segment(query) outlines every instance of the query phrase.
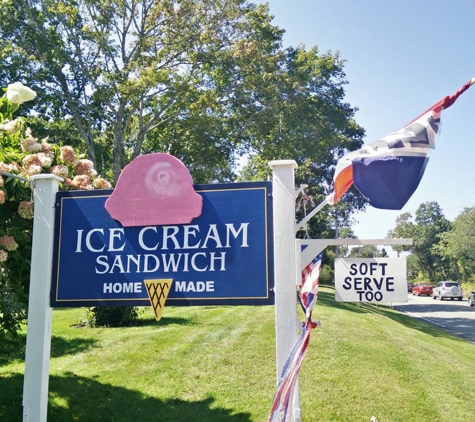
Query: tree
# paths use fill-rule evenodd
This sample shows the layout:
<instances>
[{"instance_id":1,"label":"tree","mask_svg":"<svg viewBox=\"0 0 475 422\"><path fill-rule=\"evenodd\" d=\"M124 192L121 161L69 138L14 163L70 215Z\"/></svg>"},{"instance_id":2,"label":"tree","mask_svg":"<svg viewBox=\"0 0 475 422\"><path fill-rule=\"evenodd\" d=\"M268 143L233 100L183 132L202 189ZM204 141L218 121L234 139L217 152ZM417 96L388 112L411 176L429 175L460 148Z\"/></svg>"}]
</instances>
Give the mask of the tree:
<instances>
[{"instance_id":1,"label":"tree","mask_svg":"<svg viewBox=\"0 0 475 422\"><path fill-rule=\"evenodd\" d=\"M78 0L67 2L56 0L17 0L3 2L4 19L0 19L1 52L10 52L4 66L36 87L43 100L35 105L34 110L42 120L38 124L30 123L39 133L45 129L78 148L82 140L90 158L102 174L116 180L123 166L138 154L155 151L168 152L180 159L189 168L196 184L234 180L234 165L237 157L248 152L251 159L240 180L263 180L269 175L268 160L294 158L299 166L295 180L309 185L308 194L320 202L331 189L335 161L346 152L359 148L365 132L353 119L356 110L344 101L345 84L344 62L337 53L319 53L316 46L307 51L303 46L282 49L282 30L272 25L267 4L257 6L244 0L139 0ZM342 227L351 225L351 212L364 209L365 202L354 188L338 204L312 219L309 226L312 237L333 237L335 219ZM113 173L108 166L113 161Z\"/></svg>"},{"instance_id":2,"label":"tree","mask_svg":"<svg viewBox=\"0 0 475 422\"><path fill-rule=\"evenodd\" d=\"M352 247L348 255L349 258L376 258L381 257L383 258L388 256L384 248L380 250L377 246L373 245L365 245L361 246Z\"/></svg>"},{"instance_id":3,"label":"tree","mask_svg":"<svg viewBox=\"0 0 475 422\"><path fill-rule=\"evenodd\" d=\"M440 252L444 254L458 264L456 268L458 270L460 267L462 278L466 281L475 274L475 207L470 208L465 208L460 215L458 215L452 225L451 230L446 232L441 235L441 241L442 247Z\"/></svg>"},{"instance_id":4,"label":"tree","mask_svg":"<svg viewBox=\"0 0 475 422\"><path fill-rule=\"evenodd\" d=\"M270 24L271 18L265 5L256 6L243 0L163 0L159 2L152 0L77 0L70 2L55 0L17 0L2 2L5 19L0 19L0 30L3 42L14 55L10 62L24 78L41 92L45 102L34 109L43 117L56 120L67 118L72 121L86 146L89 158L96 163L113 159L113 172L115 181L128 160L152 149L171 153L191 167L198 182L232 178L232 164L240 141L239 134L245 124L242 119L253 115L256 102L255 86L273 75L283 32Z\"/></svg>"},{"instance_id":5,"label":"tree","mask_svg":"<svg viewBox=\"0 0 475 422\"><path fill-rule=\"evenodd\" d=\"M413 238L415 235L415 226L412 221L412 215L409 213L403 213L396 218L396 225L394 229L388 231L387 238ZM407 245L395 245L391 247L399 253L411 250L411 246Z\"/></svg>"},{"instance_id":6,"label":"tree","mask_svg":"<svg viewBox=\"0 0 475 422\"><path fill-rule=\"evenodd\" d=\"M420 266L419 262L417 258L414 254L409 254L406 259L407 267L407 273L408 279L412 280L423 279L423 271Z\"/></svg>"},{"instance_id":7,"label":"tree","mask_svg":"<svg viewBox=\"0 0 475 422\"><path fill-rule=\"evenodd\" d=\"M338 229L338 238L345 239L356 239L357 237L351 228L344 227L340 229ZM347 257L350 251L350 247L347 245L343 245L341 246L337 246L335 249L338 255L338 257Z\"/></svg>"},{"instance_id":8,"label":"tree","mask_svg":"<svg viewBox=\"0 0 475 422\"><path fill-rule=\"evenodd\" d=\"M412 252L417 259L421 269L427 274L431 281L435 281L439 278L444 278L451 272L451 263L449 259L442 254L440 248L437 247L442 235L450 230L451 226L450 221L445 218L441 209L438 203L434 201L421 204L416 211L414 221L412 221L412 215L409 213L401 214L396 221L396 227L388 233L388 237L402 237L413 238L413 246L405 246L404 250Z\"/></svg>"},{"instance_id":9,"label":"tree","mask_svg":"<svg viewBox=\"0 0 475 422\"><path fill-rule=\"evenodd\" d=\"M289 48L283 52L279 61L279 70L274 77L274 82L260 93L259 100L258 118L263 123L248 127L249 136L252 140L250 160L243 173L243 180L264 180L270 173L268 161L278 159L294 159L299 166L295 176L297 184L308 184L307 192L318 205L332 189L332 182L336 160L348 151L358 149L363 143L364 130L353 120L356 109L344 101L344 87L347 83L343 68L344 62L337 53L319 54L317 46L307 51L302 46ZM351 189L341 203L336 204L328 214L323 212L313 218L310 229L312 237L328 237L336 219L340 221L342 227L349 225L351 212L363 209L366 203L355 189ZM335 237L333 228L331 237Z\"/></svg>"}]
</instances>

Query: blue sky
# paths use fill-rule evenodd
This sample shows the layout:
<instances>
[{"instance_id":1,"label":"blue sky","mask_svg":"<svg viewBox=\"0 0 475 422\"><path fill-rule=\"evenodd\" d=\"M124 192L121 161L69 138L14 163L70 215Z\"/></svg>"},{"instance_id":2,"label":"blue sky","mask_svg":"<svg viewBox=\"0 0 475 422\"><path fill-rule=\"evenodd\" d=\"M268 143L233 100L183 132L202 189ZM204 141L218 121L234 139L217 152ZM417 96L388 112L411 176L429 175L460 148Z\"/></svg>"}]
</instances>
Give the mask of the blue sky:
<instances>
[{"instance_id":1,"label":"blue sky","mask_svg":"<svg viewBox=\"0 0 475 422\"><path fill-rule=\"evenodd\" d=\"M284 41L286 46L304 44L308 49L316 45L321 53L328 51L339 51L342 58L346 60L345 71L349 83L346 88L346 101L359 109L354 119L366 130L365 143L371 143L400 128L443 97L454 92L475 75L475 57L474 30L475 0L401 0L388 2L380 0L269 0L270 11L274 16L274 24L286 30ZM379 210L368 206L366 212L354 215L358 222L353 228L358 237L364 239L385 238L388 231L394 227L397 216L404 212L414 213L422 202L437 201L447 218L452 220L466 207L475 206L475 84L450 108L442 112L442 128L436 140L436 149L431 152L429 163L418 189L401 211Z\"/></svg>"}]
</instances>

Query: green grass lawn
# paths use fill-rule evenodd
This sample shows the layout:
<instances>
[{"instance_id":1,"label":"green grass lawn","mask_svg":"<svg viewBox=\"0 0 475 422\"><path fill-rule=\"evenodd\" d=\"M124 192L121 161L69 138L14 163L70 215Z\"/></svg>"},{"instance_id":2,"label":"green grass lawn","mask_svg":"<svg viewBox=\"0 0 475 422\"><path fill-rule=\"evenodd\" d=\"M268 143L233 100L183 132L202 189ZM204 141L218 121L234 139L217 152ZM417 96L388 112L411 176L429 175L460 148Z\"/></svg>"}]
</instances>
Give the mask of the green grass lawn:
<instances>
[{"instance_id":1,"label":"green grass lawn","mask_svg":"<svg viewBox=\"0 0 475 422\"><path fill-rule=\"evenodd\" d=\"M209 307L167 307L161 322L156 322L149 307L142 316L138 325L130 328L76 328L84 309L54 309L48 416L48 422L87 421L234 422L266 421L275 389L275 344L274 307ZM313 331L310 345L300 376L301 402L304 422L355 421L369 421L373 415L381 422L451 422L471 420L473 415L475 359L474 346L451 336L436 328L385 307L371 307L334 302L332 290L322 289L313 316L323 324ZM11 362L0 361L0 422L20 421L22 417L22 390L24 361L19 357Z\"/></svg>"}]
</instances>

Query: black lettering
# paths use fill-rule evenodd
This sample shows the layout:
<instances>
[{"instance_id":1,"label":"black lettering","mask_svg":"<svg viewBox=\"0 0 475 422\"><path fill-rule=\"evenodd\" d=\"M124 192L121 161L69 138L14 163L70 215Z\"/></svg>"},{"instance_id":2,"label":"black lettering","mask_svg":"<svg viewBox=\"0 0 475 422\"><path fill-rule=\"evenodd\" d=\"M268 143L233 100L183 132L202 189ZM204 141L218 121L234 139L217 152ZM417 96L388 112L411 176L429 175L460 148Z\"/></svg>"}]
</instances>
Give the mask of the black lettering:
<instances>
[{"instance_id":1,"label":"black lettering","mask_svg":"<svg viewBox=\"0 0 475 422\"><path fill-rule=\"evenodd\" d=\"M374 272L376 272L378 265L376 262L372 262L371 264L370 262L370 275L373 275Z\"/></svg>"},{"instance_id":2,"label":"black lettering","mask_svg":"<svg viewBox=\"0 0 475 422\"><path fill-rule=\"evenodd\" d=\"M386 291L394 291L394 282L391 280L394 280L394 277L387 277L386 280Z\"/></svg>"},{"instance_id":3,"label":"black lettering","mask_svg":"<svg viewBox=\"0 0 475 422\"><path fill-rule=\"evenodd\" d=\"M371 291L373 290L371 286L371 278L369 277L365 277L364 280L364 289L367 290L371 290Z\"/></svg>"},{"instance_id":4,"label":"black lettering","mask_svg":"<svg viewBox=\"0 0 475 422\"><path fill-rule=\"evenodd\" d=\"M351 284L352 278L350 277L346 277L344 280L343 288L346 290L350 290L351 288Z\"/></svg>"},{"instance_id":5,"label":"black lettering","mask_svg":"<svg viewBox=\"0 0 475 422\"><path fill-rule=\"evenodd\" d=\"M378 281L376 278L373 278L373 280L378 290L381 290L383 283L384 279L382 278L380 278L379 284Z\"/></svg>"},{"instance_id":6,"label":"black lettering","mask_svg":"<svg viewBox=\"0 0 475 422\"><path fill-rule=\"evenodd\" d=\"M362 275L366 275L368 271L368 269L367 264L363 262L362 264L361 262L360 269L360 274Z\"/></svg>"}]
</instances>

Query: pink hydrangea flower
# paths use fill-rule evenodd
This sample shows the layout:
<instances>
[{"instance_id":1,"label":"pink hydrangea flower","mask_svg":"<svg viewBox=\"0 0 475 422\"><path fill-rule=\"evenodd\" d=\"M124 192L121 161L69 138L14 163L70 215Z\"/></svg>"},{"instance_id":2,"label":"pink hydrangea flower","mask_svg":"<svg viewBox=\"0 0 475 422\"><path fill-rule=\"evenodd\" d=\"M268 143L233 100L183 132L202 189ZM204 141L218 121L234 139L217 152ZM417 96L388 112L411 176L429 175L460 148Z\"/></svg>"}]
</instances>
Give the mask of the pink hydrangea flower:
<instances>
[{"instance_id":1,"label":"pink hydrangea flower","mask_svg":"<svg viewBox=\"0 0 475 422\"><path fill-rule=\"evenodd\" d=\"M32 164L34 165L30 165L27 170L27 175L30 176L37 175L42 173L42 166L40 165Z\"/></svg>"},{"instance_id":2,"label":"pink hydrangea flower","mask_svg":"<svg viewBox=\"0 0 475 422\"><path fill-rule=\"evenodd\" d=\"M92 190L92 183L90 179L87 175L76 175L71 182L72 187L76 189L83 190Z\"/></svg>"},{"instance_id":3,"label":"pink hydrangea flower","mask_svg":"<svg viewBox=\"0 0 475 422\"><path fill-rule=\"evenodd\" d=\"M18 249L18 245L15 240L12 236L4 235L0 237L0 247L8 251L13 251Z\"/></svg>"},{"instance_id":4,"label":"pink hydrangea flower","mask_svg":"<svg viewBox=\"0 0 475 422\"><path fill-rule=\"evenodd\" d=\"M112 187L110 183L106 180L100 177L93 180L93 187L96 189L109 189Z\"/></svg>"},{"instance_id":5,"label":"pink hydrangea flower","mask_svg":"<svg viewBox=\"0 0 475 422\"><path fill-rule=\"evenodd\" d=\"M44 138L41 143L42 151L43 153L48 154L52 151L51 150L52 145L46 141L50 138Z\"/></svg>"},{"instance_id":6,"label":"pink hydrangea flower","mask_svg":"<svg viewBox=\"0 0 475 422\"><path fill-rule=\"evenodd\" d=\"M0 171L9 172L10 168L8 164L1 162L0 165Z\"/></svg>"},{"instance_id":7,"label":"pink hydrangea flower","mask_svg":"<svg viewBox=\"0 0 475 422\"><path fill-rule=\"evenodd\" d=\"M70 146L64 146L60 148L61 153L60 156L61 160L67 165L72 165L74 164L76 160L73 148Z\"/></svg>"},{"instance_id":8,"label":"pink hydrangea flower","mask_svg":"<svg viewBox=\"0 0 475 422\"><path fill-rule=\"evenodd\" d=\"M5 202L5 192L2 190L0 190L0 204L4 204Z\"/></svg>"},{"instance_id":9,"label":"pink hydrangea flower","mask_svg":"<svg viewBox=\"0 0 475 422\"><path fill-rule=\"evenodd\" d=\"M38 158L40 159L42 167L46 169L50 168L52 164L52 157L48 154L46 154L42 152L38 153Z\"/></svg>"},{"instance_id":10,"label":"pink hydrangea flower","mask_svg":"<svg viewBox=\"0 0 475 422\"><path fill-rule=\"evenodd\" d=\"M33 219L34 215L34 206L32 202L25 201L21 201L19 204L18 211L19 215L23 218L28 219Z\"/></svg>"},{"instance_id":11,"label":"pink hydrangea flower","mask_svg":"<svg viewBox=\"0 0 475 422\"><path fill-rule=\"evenodd\" d=\"M42 151L42 146L36 141L38 140L32 137L27 138L20 142L20 144L22 151L27 153L30 154L34 154L39 152Z\"/></svg>"},{"instance_id":12,"label":"pink hydrangea flower","mask_svg":"<svg viewBox=\"0 0 475 422\"><path fill-rule=\"evenodd\" d=\"M4 185L4 179L0 174L0 187L3 187Z\"/></svg>"},{"instance_id":13,"label":"pink hydrangea flower","mask_svg":"<svg viewBox=\"0 0 475 422\"><path fill-rule=\"evenodd\" d=\"M64 165L58 165L51 168L51 173L56 175L65 179L68 177L69 173L68 167Z\"/></svg>"},{"instance_id":14,"label":"pink hydrangea flower","mask_svg":"<svg viewBox=\"0 0 475 422\"><path fill-rule=\"evenodd\" d=\"M96 176L97 174L96 170L94 169L94 165L92 161L87 159L82 159L78 161L77 161L74 166L74 170L77 175L86 175L92 178Z\"/></svg>"},{"instance_id":15,"label":"pink hydrangea flower","mask_svg":"<svg viewBox=\"0 0 475 422\"><path fill-rule=\"evenodd\" d=\"M19 173L21 169L20 168L17 163L11 163L7 164L7 163L0 162L0 171L8 172L11 173L16 172L14 173Z\"/></svg>"},{"instance_id":16,"label":"pink hydrangea flower","mask_svg":"<svg viewBox=\"0 0 475 422\"><path fill-rule=\"evenodd\" d=\"M30 154L26 156L22 159L22 161L23 167L28 171L30 167L35 166L39 166L41 170L42 165L41 161L38 155L36 154Z\"/></svg>"},{"instance_id":17,"label":"pink hydrangea flower","mask_svg":"<svg viewBox=\"0 0 475 422\"><path fill-rule=\"evenodd\" d=\"M7 171L11 173L20 173L21 169L17 162L16 164L16 162L8 164L8 169Z\"/></svg>"}]
</instances>

